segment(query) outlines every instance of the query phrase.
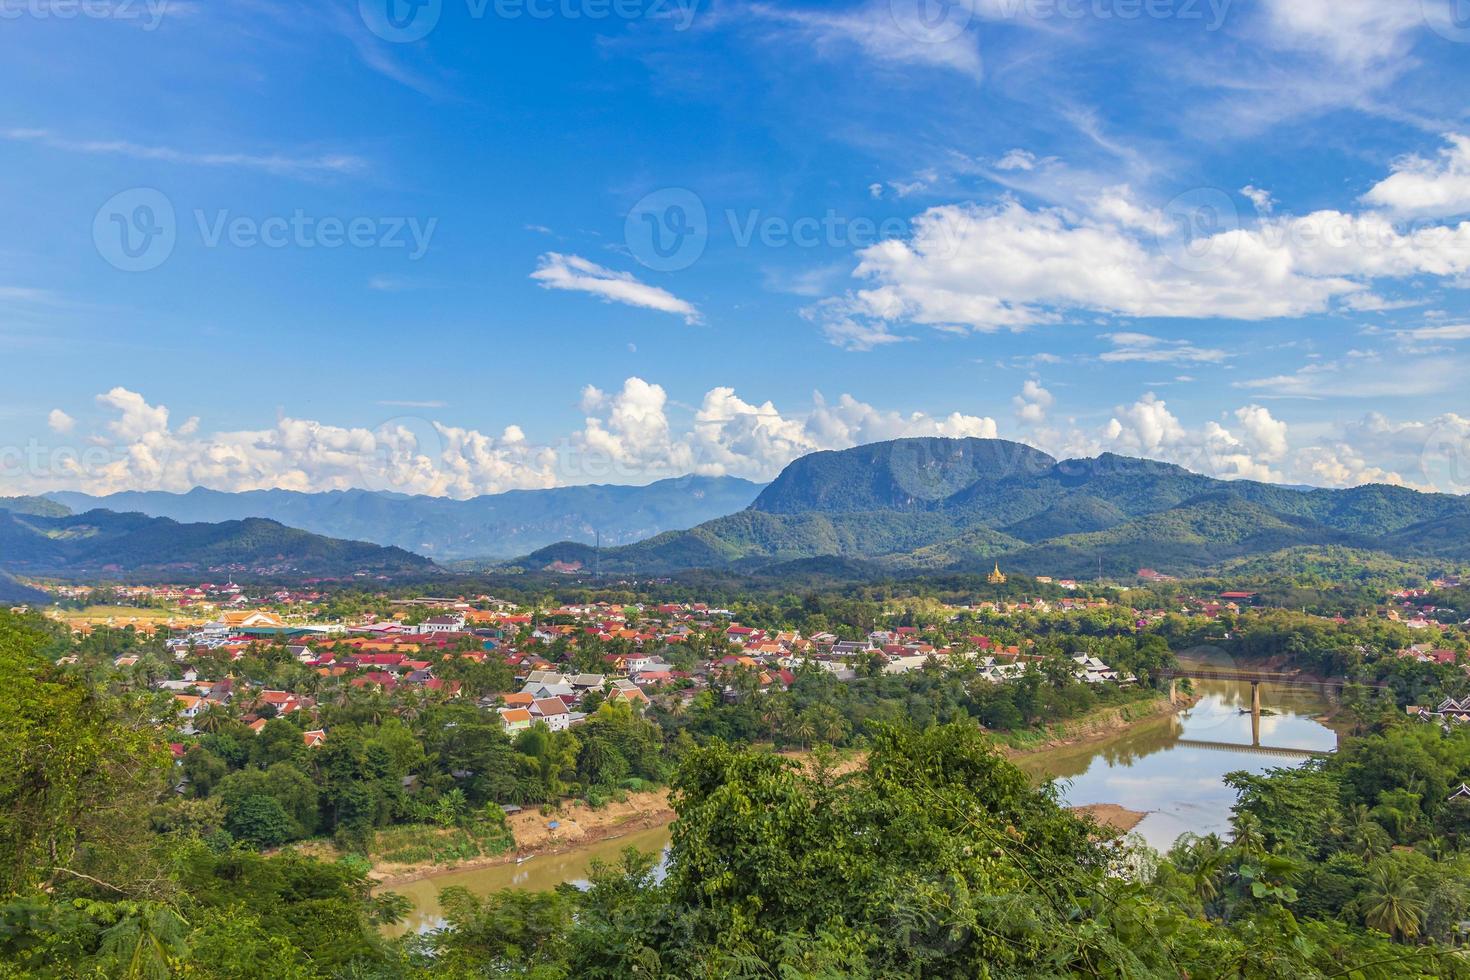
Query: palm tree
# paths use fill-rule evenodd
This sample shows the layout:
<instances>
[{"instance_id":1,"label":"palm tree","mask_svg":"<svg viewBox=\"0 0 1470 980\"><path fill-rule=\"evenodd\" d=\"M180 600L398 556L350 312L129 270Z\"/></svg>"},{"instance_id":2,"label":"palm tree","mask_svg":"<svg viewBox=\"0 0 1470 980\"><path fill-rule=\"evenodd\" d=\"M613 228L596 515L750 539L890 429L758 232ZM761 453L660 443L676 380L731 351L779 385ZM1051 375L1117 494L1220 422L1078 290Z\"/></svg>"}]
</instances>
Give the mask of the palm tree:
<instances>
[{"instance_id":1,"label":"palm tree","mask_svg":"<svg viewBox=\"0 0 1470 980\"><path fill-rule=\"evenodd\" d=\"M1364 915L1364 924L1400 940L1412 938L1418 935L1425 908L1418 885L1411 875L1398 862L1379 860L1370 868Z\"/></svg>"},{"instance_id":2,"label":"palm tree","mask_svg":"<svg viewBox=\"0 0 1470 980\"><path fill-rule=\"evenodd\" d=\"M788 737L798 742L804 750L815 736L815 729L809 716L805 714L794 717L786 733Z\"/></svg>"},{"instance_id":3,"label":"palm tree","mask_svg":"<svg viewBox=\"0 0 1470 980\"><path fill-rule=\"evenodd\" d=\"M1234 828L1233 843L1246 856L1258 856L1265 853L1265 842L1260 819L1252 813L1245 811L1237 814L1233 819Z\"/></svg>"},{"instance_id":4,"label":"palm tree","mask_svg":"<svg viewBox=\"0 0 1470 980\"><path fill-rule=\"evenodd\" d=\"M1216 835L1210 834L1195 840L1188 853L1186 871L1196 896L1204 906L1219 898L1221 878L1231 859L1231 853Z\"/></svg>"},{"instance_id":5,"label":"palm tree","mask_svg":"<svg viewBox=\"0 0 1470 980\"><path fill-rule=\"evenodd\" d=\"M1349 834L1351 852L1368 862L1389 852L1391 840L1387 832L1373 818L1366 805L1358 804L1353 808L1350 819Z\"/></svg>"},{"instance_id":6,"label":"palm tree","mask_svg":"<svg viewBox=\"0 0 1470 980\"><path fill-rule=\"evenodd\" d=\"M193 727L196 731L207 734L218 733L230 719L230 715L225 707L217 703L212 703L192 721Z\"/></svg>"}]
</instances>

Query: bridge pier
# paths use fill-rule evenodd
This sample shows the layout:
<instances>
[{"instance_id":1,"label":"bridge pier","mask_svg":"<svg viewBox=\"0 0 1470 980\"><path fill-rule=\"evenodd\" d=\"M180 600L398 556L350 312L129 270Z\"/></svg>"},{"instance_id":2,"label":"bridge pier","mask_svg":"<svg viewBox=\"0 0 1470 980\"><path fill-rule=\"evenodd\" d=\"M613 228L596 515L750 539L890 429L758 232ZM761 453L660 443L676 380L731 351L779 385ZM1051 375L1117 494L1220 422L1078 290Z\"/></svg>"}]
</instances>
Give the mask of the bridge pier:
<instances>
[{"instance_id":1,"label":"bridge pier","mask_svg":"<svg viewBox=\"0 0 1470 980\"><path fill-rule=\"evenodd\" d=\"M1251 707L1252 729L1252 747L1260 747L1260 739L1261 698L1259 681L1251 681Z\"/></svg>"},{"instance_id":2,"label":"bridge pier","mask_svg":"<svg viewBox=\"0 0 1470 980\"><path fill-rule=\"evenodd\" d=\"M1169 698L1171 704L1177 704L1178 698L1177 688L1178 682L1178 677L1170 679Z\"/></svg>"}]
</instances>

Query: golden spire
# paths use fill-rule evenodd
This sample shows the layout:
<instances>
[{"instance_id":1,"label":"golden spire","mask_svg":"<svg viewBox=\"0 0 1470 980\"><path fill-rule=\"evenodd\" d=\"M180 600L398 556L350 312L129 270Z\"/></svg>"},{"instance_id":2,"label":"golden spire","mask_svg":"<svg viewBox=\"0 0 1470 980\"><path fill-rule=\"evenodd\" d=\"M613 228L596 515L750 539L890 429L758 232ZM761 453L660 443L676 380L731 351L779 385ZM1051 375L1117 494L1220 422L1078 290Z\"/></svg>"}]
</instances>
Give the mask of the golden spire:
<instances>
[{"instance_id":1,"label":"golden spire","mask_svg":"<svg viewBox=\"0 0 1470 980\"><path fill-rule=\"evenodd\" d=\"M1000 569L997 561L993 571L988 577L988 582L992 584L1003 584L1007 581L1007 577Z\"/></svg>"}]
</instances>

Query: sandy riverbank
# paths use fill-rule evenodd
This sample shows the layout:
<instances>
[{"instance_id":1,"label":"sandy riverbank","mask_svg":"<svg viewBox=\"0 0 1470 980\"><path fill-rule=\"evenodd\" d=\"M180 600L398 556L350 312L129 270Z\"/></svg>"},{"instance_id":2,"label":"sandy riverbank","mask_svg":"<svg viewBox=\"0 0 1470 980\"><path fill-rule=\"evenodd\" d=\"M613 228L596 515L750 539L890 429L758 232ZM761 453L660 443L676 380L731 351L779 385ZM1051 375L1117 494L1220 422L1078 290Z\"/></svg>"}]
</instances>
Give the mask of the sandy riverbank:
<instances>
[{"instance_id":1,"label":"sandy riverbank","mask_svg":"<svg viewBox=\"0 0 1470 980\"><path fill-rule=\"evenodd\" d=\"M1125 833L1131 831L1146 817L1148 813L1126 809L1118 804L1101 803L1069 808L1080 816L1090 816L1100 825Z\"/></svg>"},{"instance_id":2,"label":"sandy riverbank","mask_svg":"<svg viewBox=\"0 0 1470 980\"><path fill-rule=\"evenodd\" d=\"M381 886L392 886L444 874L513 863L526 858L564 853L630 833L662 826L672 822L675 816L666 790L630 794L621 802L611 802L597 810L580 801L567 801L552 815L543 815L536 807L507 817L517 844L516 848L504 854L476 858L451 864L424 862L409 864L377 862L369 874Z\"/></svg>"},{"instance_id":3,"label":"sandy riverbank","mask_svg":"<svg viewBox=\"0 0 1470 980\"><path fill-rule=\"evenodd\" d=\"M529 857L562 854L623 835L668 824L676 818L666 789L628 795L625 800L594 809L580 801L567 801L554 814L544 816L536 807L508 817L508 822L518 846L512 851L451 864L377 862L369 874L383 888L450 873L514 863ZM1024 748L998 746L1009 759L1018 760L1107 740L1139 724L1185 709L1192 701L1161 699L1153 703L1112 708L1083 719L1057 726L1054 737ZM1125 832L1132 830L1147 814L1109 803L1072 808L1078 812L1092 816L1098 823ZM865 755L859 752L841 753L833 770L840 775L861 768ZM780 754L800 762L808 761L812 753L787 751Z\"/></svg>"}]
</instances>

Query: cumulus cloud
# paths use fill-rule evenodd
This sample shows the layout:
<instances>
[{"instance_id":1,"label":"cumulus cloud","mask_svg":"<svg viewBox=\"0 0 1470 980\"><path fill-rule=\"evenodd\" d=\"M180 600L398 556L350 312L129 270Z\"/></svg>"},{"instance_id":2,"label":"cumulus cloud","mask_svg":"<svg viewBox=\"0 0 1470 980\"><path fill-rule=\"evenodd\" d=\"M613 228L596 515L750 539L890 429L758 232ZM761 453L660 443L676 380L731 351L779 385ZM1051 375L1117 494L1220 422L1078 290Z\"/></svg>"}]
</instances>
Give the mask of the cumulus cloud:
<instances>
[{"instance_id":1,"label":"cumulus cloud","mask_svg":"<svg viewBox=\"0 0 1470 980\"><path fill-rule=\"evenodd\" d=\"M1018 421L1026 425L1040 425L1045 421L1049 410L1054 401L1053 395L1034 378L1024 382L1021 393L1012 399Z\"/></svg>"},{"instance_id":2,"label":"cumulus cloud","mask_svg":"<svg viewBox=\"0 0 1470 980\"><path fill-rule=\"evenodd\" d=\"M1370 289L1373 281L1428 276L1459 283L1470 275L1470 221L1400 228L1383 211L1347 212L1327 208L1303 215L1271 214L1269 194L1249 186L1244 190L1262 212L1243 224L1226 194L1206 194L1163 211L1137 199L1125 185L1104 190L1078 208L1030 207L1010 197L994 204L961 203L934 206L914 217L910 233L858 251L854 289L812 305L805 311L837 345L859 350L902 339L901 324L920 324L946 330L1021 330L1083 311L1114 316L1254 320L1302 316L1342 308L1386 308ZM1432 197L1443 210L1459 191L1435 182L1435 197L1420 186L1400 183L1377 197L1422 203ZM1163 346L1114 353L1113 360L1178 360L1218 358L1219 352L1196 348L1166 353ZM1395 177L1413 172L1423 184L1422 169L1405 163ZM1451 172L1445 163L1434 174Z\"/></svg>"},{"instance_id":3,"label":"cumulus cloud","mask_svg":"<svg viewBox=\"0 0 1470 980\"><path fill-rule=\"evenodd\" d=\"M75 420L65 412L60 409L53 409L48 416L48 426L54 433L63 434L71 432L75 425Z\"/></svg>"},{"instance_id":4,"label":"cumulus cloud","mask_svg":"<svg viewBox=\"0 0 1470 980\"><path fill-rule=\"evenodd\" d=\"M134 489L183 492L198 485L231 492L276 487L310 492L362 487L459 498L511 490L595 482L635 483L691 473L770 479L791 460L807 453L908 436L996 437L994 419L957 413L941 416L883 410L844 394L833 403L816 393L809 404L785 415L772 402L752 403L723 385L709 390L691 417L676 414L663 386L632 376L613 392L586 385L579 397L584 419L580 428L544 442L532 441L517 424L505 425L498 435L417 416L401 416L372 427L345 427L283 416L271 426L252 430L202 432L198 418L175 424L169 409L121 386L96 398L108 417L101 429L75 442L20 459L9 453L0 455L0 470L13 493L72 488L102 494Z\"/></svg>"},{"instance_id":5,"label":"cumulus cloud","mask_svg":"<svg viewBox=\"0 0 1470 980\"><path fill-rule=\"evenodd\" d=\"M1420 217L1447 217L1470 212L1470 135L1445 134L1448 145L1433 159L1410 155L1394 162L1391 175L1373 186L1362 198L1366 203L1391 210L1397 214Z\"/></svg>"},{"instance_id":6,"label":"cumulus cloud","mask_svg":"<svg viewBox=\"0 0 1470 980\"><path fill-rule=\"evenodd\" d=\"M606 301L680 315L691 325L701 322L700 313L694 305L661 288L643 283L630 274L608 269L579 256L548 252L539 257L537 269L530 276L545 288L589 293Z\"/></svg>"},{"instance_id":7,"label":"cumulus cloud","mask_svg":"<svg viewBox=\"0 0 1470 980\"><path fill-rule=\"evenodd\" d=\"M389 420L374 428L334 426L317 421L282 417L268 428L202 433L197 417L174 425L168 407L150 403L139 393L120 387L98 396L96 402L111 418L81 446L55 447L30 466L23 479L34 489L75 488L101 494L133 489L183 491L199 486L231 491L274 488L314 491L358 487L461 497L510 489L547 487L556 484L555 453L545 447L529 446L520 430L511 425L498 437L410 416Z\"/></svg>"}]
</instances>

